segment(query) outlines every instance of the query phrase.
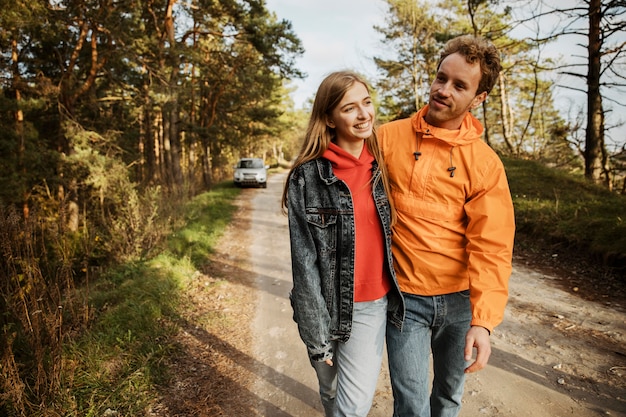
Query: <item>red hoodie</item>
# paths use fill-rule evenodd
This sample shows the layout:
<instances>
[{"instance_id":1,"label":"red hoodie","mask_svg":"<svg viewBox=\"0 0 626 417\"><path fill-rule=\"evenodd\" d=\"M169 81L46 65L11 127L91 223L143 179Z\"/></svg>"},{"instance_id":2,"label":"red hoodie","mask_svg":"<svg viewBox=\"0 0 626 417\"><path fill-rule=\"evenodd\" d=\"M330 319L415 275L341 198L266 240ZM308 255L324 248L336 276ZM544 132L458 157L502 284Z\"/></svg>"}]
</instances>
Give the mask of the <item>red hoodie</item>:
<instances>
[{"instance_id":1,"label":"red hoodie","mask_svg":"<svg viewBox=\"0 0 626 417\"><path fill-rule=\"evenodd\" d=\"M351 192L354 207L355 229L354 301L359 302L376 300L385 295L391 287L390 281L384 266L384 246L383 231L374 202L371 185L373 157L365 145L358 159L332 142L323 157L330 161L335 175L347 184Z\"/></svg>"}]
</instances>

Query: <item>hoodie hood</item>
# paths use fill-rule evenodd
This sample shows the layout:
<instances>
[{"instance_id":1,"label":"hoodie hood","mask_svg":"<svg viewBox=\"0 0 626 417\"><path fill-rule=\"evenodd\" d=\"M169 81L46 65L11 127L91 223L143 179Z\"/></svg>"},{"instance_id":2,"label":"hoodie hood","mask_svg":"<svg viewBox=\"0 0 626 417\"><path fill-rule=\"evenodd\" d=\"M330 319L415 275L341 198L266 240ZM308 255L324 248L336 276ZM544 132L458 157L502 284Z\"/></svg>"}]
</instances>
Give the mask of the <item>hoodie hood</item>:
<instances>
[{"instance_id":1,"label":"hoodie hood","mask_svg":"<svg viewBox=\"0 0 626 417\"><path fill-rule=\"evenodd\" d=\"M331 164L334 170L345 170L355 168L361 166L365 166L370 169L374 158L370 153L366 144L364 144L362 152L358 159L331 141L327 150L324 152L323 157L331 162Z\"/></svg>"},{"instance_id":2,"label":"hoodie hood","mask_svg":"<svg viewBox=\"0 0 626 417\"><path fill-rule=\"evenodd\" d=\"M463 120L462 124L458 130L450 130L433 126L427 123L424 118L428 111L429 106L427 104L417 113L411 118L412 125L416 132L423 134L425 137L430 136L443 141L454 147L469 144L481 139L484 129L482 125L478 119L468 112Z\"/></svg>"}]
</instances>

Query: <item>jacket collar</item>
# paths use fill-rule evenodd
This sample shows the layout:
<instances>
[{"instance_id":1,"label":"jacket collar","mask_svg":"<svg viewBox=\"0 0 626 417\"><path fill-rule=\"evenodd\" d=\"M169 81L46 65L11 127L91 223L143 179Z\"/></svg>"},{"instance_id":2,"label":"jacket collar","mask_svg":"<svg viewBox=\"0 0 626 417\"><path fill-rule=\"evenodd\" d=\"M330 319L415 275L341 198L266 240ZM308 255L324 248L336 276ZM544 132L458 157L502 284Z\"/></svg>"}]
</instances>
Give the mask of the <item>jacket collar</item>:
<instances>
[{"instance_id":1,"label":"jacket collar","mask_svg":"<svg viewBox=\"0 0 626 417\"><path fill-rule=\"evenodd\" d=\"M315 161L320 179L328 185L329 185L339 180L334 174L332 168L330 161L324 158L317 158Z\"/></svg>"},{"instance_id":2,"label":"jacket collar","mask_svg":"<svg viewBox=\"0 0 626 417\"><path fill-rule=\"evenodd\" d=\"M328 185L332 184L340 180L338 178L333 172L331 162L327 159L322 157L314 160L320 179ZM378 165L376 159L372 163L372 168L376 169ZM380 175L379 173L376 175Z\"/></svg>"},{"instance_id":3,"label":"jacket collar","mask_svg":"<svg viewBox=\"0 0 626 417\"><path fill-rule=\"evenodd\" d=\"M424 118L428 110L428 104L417 113L411 118L411 122L414 129L417 133L423 134L423 137L433 137L443 141L453 146L458 146L468 144L481 139L484 129L480 121L469 112L465 116L459 130L451 130L433 126L427 123Z\"/></svg>"}]
</instances>

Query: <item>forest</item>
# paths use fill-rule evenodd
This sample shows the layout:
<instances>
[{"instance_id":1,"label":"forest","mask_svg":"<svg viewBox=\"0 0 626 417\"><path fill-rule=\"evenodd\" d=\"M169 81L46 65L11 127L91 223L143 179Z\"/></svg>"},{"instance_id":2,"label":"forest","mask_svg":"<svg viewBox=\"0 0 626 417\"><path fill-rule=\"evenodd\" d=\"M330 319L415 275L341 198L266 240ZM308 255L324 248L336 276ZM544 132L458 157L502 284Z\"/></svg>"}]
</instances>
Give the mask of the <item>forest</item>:
<instances>
[{"instance_id":1,"label":"forest","mask_svg":"<svg viewBox=\"0 0 626 417\"><path fill-rule=\"evenodd\" d=\"M261 157L274 167L283 167L295 156L306 125L307 109L295 109L290 97L291 81L307 77L294 63L303 52L302 43L288 20L279 20L262 0L17 0L4 2L0 15L0 242L2 246L0 310L2 314L0 414L22 416L58 403L67 370L61 366L66 340L89 326L93 316L87 292L106 268L147 258L176 223L181 205L229 180L238 157ZM467 33L489 37L502 52L503 70L494 90L477 115L486 127L484 140L504 157L531 161L576 175L612 194L626 194L626 142L623 121L613 115L624 111L623 94L626 90L626 2L615 0L528 1L502 0L388 0L384 26L374 28L381 36L381 48L374 58L379 76L371 80L381 122L407 116L424 105L440 47L451 37ZM578 78L586 100L565 113L554 104L554 89L560 75ZM542 57L544 47L565 36L573 38L580 59L574 63ZM546 30L546 21L557 23Z\"/></svg>"}]
</instances>

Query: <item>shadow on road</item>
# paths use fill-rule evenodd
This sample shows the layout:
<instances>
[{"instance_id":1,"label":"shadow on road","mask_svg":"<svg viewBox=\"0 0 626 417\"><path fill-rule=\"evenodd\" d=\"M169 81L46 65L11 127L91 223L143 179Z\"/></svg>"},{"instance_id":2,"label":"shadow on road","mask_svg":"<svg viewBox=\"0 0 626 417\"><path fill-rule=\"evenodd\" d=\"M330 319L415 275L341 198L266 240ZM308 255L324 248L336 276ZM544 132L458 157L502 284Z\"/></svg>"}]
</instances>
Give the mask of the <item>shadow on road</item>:
<instances>
[{"instance_id":1,"label":"shadow on road","mask_svg":"<svg viewBox=\"0 0 626 417\"><path fill-rule=\"evenodd\" d=\"M489 367L495 367L562 394L568 395L577 402L586 404L588 408L596 411L600 414L608 414L607 410L616 411L620 416L626 409L626 399L623 392L619 392L615 387L575 375L571 375L553 370L526 360L517 355L498 349L494 347L489 362ZM558 379L563 378L563 385L558 385Z\"/></svg>"},{"instance_id":2,"label":"shadow on road","mask_svg":"<svg viewBox=\"0 0 626 417\"><path fill-rule=\"evenodd\" d=\"M265 365L231 344L186 320L179 324L187 335L197 341L194 345L201 348L182 351L174 368L176 384L183 389L176 395L163 395L163 404L172 412L171 416L213 416L217 415L230 416L250 416L259 415L277 417L293 417L293 415L277 407L267 399L261 398L246 387L250 376L272 385L313 408L320 402L318 393L298 381L279 372ZM231 367L241 368L236 372L244 378L234 380L232 369L225 373L220 370L219 358L227 358L228 362L232 362ZM186 386L186 374L193 375L194 386ZM198 378L198 371L203 374L201 379ZM259 414L259 410L263 410L264 414Z\"/></svg>"}]
</instances>

